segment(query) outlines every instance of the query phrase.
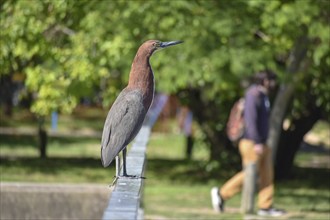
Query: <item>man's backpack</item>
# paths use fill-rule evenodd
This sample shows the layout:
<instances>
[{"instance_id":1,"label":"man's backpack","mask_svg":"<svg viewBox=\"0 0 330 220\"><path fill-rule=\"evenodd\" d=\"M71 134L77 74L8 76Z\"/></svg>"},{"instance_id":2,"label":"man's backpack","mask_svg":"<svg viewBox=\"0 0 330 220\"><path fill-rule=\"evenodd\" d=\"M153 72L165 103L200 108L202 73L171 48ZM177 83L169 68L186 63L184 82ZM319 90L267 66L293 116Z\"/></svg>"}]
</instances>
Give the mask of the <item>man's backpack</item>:
<instances>
[{"instance_id":1,"label":"man's backpack","mask_svg":"<svg viewBox=\"0 0 330 220\"><path fill-rule=\"evenodd\" d=\"M237 142L243 137L245 124L244 123L244 116L243 118L244 110L244 105L245 99L243 98L241 98L237 101L236 101L232 108L230 112L229 119L226 126L226 132L229 139L233 142Z\"/></svg>"}]
</instances>

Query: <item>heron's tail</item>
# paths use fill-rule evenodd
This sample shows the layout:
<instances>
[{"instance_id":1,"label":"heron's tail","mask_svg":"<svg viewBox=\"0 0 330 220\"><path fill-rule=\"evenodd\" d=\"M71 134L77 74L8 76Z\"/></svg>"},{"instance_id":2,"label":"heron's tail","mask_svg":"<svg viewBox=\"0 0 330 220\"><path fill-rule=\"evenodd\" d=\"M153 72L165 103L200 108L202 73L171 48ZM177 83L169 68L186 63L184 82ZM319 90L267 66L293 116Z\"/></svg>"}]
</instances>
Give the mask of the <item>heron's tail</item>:
<instances>
[{"instance_id":1,"label":"heron's tail","mask_svg":"<svg viewBox=\"0 0 330 220\"><path fill-rule=\"evenodd\" d=\"M106 153L104 151L103 147L101 147L101 162L103 166L104 167L108 167L110 165L111 161L106 157Z\"/></svg>"},{"instance_id":2,"label":"heron's tail","mask_svg":"<svg viewBox=\"0 0 330 220\"><path fill-rule=\"evenodd\" d=\"M101 147L101 160L103 167L108 167L114 159L118 154L120 152L114 152L114 150L112 150L108 147Z\"/></svg>"}]
</instances>

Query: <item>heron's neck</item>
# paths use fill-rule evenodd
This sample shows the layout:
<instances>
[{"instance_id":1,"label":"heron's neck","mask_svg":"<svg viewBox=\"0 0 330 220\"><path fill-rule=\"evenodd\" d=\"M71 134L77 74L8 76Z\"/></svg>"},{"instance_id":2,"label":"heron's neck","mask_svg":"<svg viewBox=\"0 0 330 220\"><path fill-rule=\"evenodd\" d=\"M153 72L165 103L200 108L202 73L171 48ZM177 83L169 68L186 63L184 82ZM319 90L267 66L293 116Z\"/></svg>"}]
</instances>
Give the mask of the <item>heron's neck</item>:
<instances>
[{"instance_id":1,"label":"heron's neck","mask_svg":"<svg viewBox=\"0 0 330 220\"><path fill-rule=\"evenodd\" d=\"M145 108L147 109L149 108L153 98L154 92L154 77L152 69L149 61L150 55L137 53L133 61L130 73L128 87L131 89L138 89L142 91L143 96L143 100Z\"/></svg>"}]
</instances>

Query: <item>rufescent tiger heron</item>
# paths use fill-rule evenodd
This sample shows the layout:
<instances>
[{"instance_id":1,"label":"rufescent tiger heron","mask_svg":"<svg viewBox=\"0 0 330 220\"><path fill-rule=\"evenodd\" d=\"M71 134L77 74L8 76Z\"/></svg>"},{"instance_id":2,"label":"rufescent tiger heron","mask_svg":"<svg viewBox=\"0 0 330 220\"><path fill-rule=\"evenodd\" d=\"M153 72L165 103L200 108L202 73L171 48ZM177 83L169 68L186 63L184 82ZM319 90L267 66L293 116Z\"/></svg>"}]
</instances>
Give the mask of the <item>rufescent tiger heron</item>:
<instances>
[{"instance_id":1,"label":"rufescent tiger heron","mask_svg":"<svg viewBox=\"0 0 330 220\"><path fill-rule=\"evenodd\" d=\"M126 159L127 145L135 138L142 126L145 117L154 97L154 75L149 60L154 52L167 47L178 44L184 41L177 41L163 42L156 40L148 40L141 45L138 50L132 64L127 87L123 89L116 99L109 111L104 125L101 144L101 157L102 165L105 167L109 166L116 156L116 179L122 177L139 178L138 176L128 175L126 169ZM123 175L119 176L119 158L118 154L122 151L123 158Z\"/></svg>"}]
</instances>

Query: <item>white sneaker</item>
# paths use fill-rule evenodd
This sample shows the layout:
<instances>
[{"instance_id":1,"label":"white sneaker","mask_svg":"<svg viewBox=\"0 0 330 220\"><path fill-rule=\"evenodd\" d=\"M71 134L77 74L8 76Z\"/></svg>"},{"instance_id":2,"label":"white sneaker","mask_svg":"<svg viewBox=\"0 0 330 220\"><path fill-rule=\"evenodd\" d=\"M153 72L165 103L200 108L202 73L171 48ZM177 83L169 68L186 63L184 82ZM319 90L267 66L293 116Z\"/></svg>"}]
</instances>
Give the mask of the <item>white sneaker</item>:
<instances>
[{"instance_id":1,"label":"white sneaker","mask_svg":"<svg viewBox=\"0 0 330 220\"><path fill-rule=\"evenodd\" d=\"M211 196L212 204L214 211L219 212L223 212L224 210L224 201L221 197L221 196L219 192L219 188L217 187L213 187L211 190Z\"/></svg>"},{"instance_id":2,"label":"white sneaker","mask_svg":"<svg viewBox=\"0 0 330 220\"><path fill-rule=\"evenodd\" d=\"M257 213L260 216L265 216L278 217L284 215L286 212L283 210L273 208L270 208L266 209L259 209Z\"/></svg>"}]
</instances>

